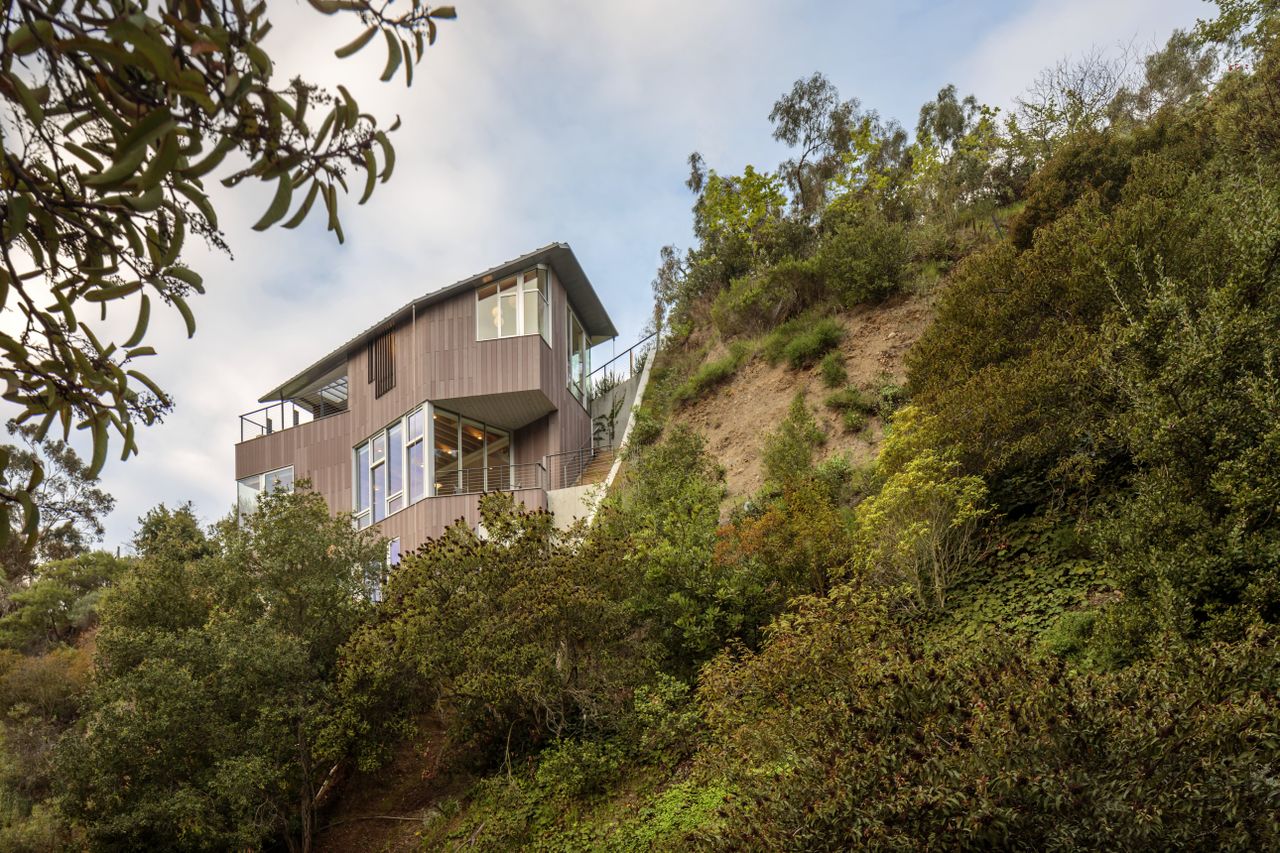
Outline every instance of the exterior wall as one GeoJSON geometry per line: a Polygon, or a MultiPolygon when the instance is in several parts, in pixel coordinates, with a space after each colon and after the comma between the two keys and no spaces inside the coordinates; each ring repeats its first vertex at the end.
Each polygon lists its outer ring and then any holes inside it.
{"type": "MultiPolygon", "coordinates": [[[[356,445],[421,403],[502,394],[541,395],[551,412],[513,430],[514,463],[543,462],[547,455],[584,447],[591,439],[591,416],[567,388],[568,339],[566,293],[553,269],[549,275],[552,346],[536,335],[477,342],[474,290],[403,315],[394,326],[395,387],[380,398],[374,398],[374,385],[368,381],[367,349],[359,346],[347,359],[349,411],[240,443],[235,447],[235,479],[292,464],[296,480],[308,479],[335,512],[352,508],[352,450],[356,445]]],[[[424,499],[375,525],[386,537],[400,537],[403,550],[413,549],[460,517],[473,524],[478,520],[478,494],[424,499]]],[[[546,509],[546,495],[539,490],[522,490],[515,494],[528,507],[546,509]]]]}

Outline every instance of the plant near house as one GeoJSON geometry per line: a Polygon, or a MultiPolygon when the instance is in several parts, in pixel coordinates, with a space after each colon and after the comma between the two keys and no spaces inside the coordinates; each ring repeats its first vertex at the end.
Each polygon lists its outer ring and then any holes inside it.
{"type": "Polygon", "coordinates": [[[625,396],[620,396],[614,400],[609,412],[596,416],[593,420],[593,443],[595,447],[609,447],[614,444],[618,419],[625,403],[625,396]]]}

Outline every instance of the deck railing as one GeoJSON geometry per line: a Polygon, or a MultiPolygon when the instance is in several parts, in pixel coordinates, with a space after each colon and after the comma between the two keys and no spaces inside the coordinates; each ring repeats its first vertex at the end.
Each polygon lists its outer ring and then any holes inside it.
{"type": "Polygon", "coordinates": [[[314,415],[308,410],[288,400],[276,402],[239,416],[240,426],[240,442],[267,435],[344,412],[348,409],[335,406],[331,409],[314,415]]]}
{"type": "Polygon", "coordinates": [[[541,462],[496,466],[467,468],[451,472],[437,472],[435,496],[471,494],[499,491],[510,491],[526,489],[548,489],[547,470],[541,462]]]}
{"type": "Polygon", "coordinates": [[[626,381],[641,371],[647,358],[652,354],[648,348],[651,341],[655,339],[657,332],[648,335],[623,352],[616,355],[608,361],[596,368],[589,374],[587,383],[593,399],[616,385],[626,381]]]}
{"type": "Polygon", "coordinates": [[[549,489],[558,489],[587,484],[595,480],[591,475],[592,471],[612,464],[616,452],[611,443],[599,446],[585,446],[575,450],[553,454],[546,456],[549,479],[549,489]]]}

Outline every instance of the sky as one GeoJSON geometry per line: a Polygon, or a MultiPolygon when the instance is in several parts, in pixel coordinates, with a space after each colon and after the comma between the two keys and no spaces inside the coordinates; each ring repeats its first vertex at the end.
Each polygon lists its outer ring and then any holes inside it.
{"type": "Polygon", "coordinates": [[[199,330],[189,341],[176,311],[154,312],[149,341],[159,352],[144,369],[175,397],[176,409],[163,423],[141,431],[139,456],[108,463],[101,485],[118,499],[101,546],[126,551],[140,515],[161,502],[173,507],[189,500],[206,523],[227,514],[234,500],[233,448],[238,438],[238,415],[258,407],[259,396],[409,300],[552,242],[571,244],[621,334],[596,352],[596,362],[633,344],[651,311],[651,283],[662,245],[688,246],[691,238],[687,156],[696,149],[719,173],[738,173],[748,163],[770,169],[788,155],[771,137],[769,109],[796,79],[821,71],[848,97],[912,128],[920,105],[949,83],[991,105],[1008,106],[1045,66],[1089,50],[1154,45],[1213,10],[1200,0],[1155,0],[818,2],[814,0],[549,0],[538,2],[456,0],[458,20],[442,24],[437,42],[416,69],[413,87],[378,81],[385,56],[379,39],[347,61],[332,54],[362,29],[350,16],[322,17],[302,0],[270,0],[273,31],[266,41],[282,86],[293,74],[330,87],[341,81],[384,126],[398,115],[396,173],[363,208],[347,197],[341,210],[346,240],[340,247],[317,216],[298,230],[251,231],[275,185],[247,185],[214,194],[231,257],[190,243],[186,258],[204,277],[208,294],[192,299],[199,330]]]}

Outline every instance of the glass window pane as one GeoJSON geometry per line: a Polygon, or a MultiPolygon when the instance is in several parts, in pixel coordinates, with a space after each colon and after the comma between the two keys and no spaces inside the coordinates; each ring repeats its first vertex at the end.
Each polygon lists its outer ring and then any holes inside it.
{"type": "Polygon", "coordinates": [[[548,281],[547,271],[544,269],[540,269],[536,271],[537,273],[537,283],[539,291],[546,297],[548,290],[547,279],[548,281]]]}
{"type": "Polygon", "coordinates": [[[509,337],[519,334],[517,322],[517,295],[514,291],[500,296],[499,337],[509,337]]]}
{"type": "Polygon", "coordinates": [[[539,310],[542,304],[541,296],[535,291],[527,291],[522,296],[524,302],[523,333],[527,335],[539,333],[539,310]]]}
{"type": "Polygon", "coordinates": [[[408,498],[410,502],[415,502],[424,497],[425,480],[424,457],[424,442],[418,441],[408,447],[408,498]]]}
{"type": "Polygon", "coordinates": [[[486,489],[490,491],[509,489],[511,485],[511,443],[509,433],[500,430],[488,429],[486,433],[486,450],[487,480],[486,489]]]}
{"type": "Polygon", "coordinates": [[[496,285],[488,285],[477,290],[477,340],[488,340],[498,337],[498,298],[496,285]]]}
{"type": "Polygon", "coordinates": [[[292,492],[293,488],[293,469],[291,466],[270,472],[264,475],[264,491],[269,493],[277,491],[292,492]]]}
{"type": "Polygon", "coordinates": [[[388,429],[387,437],[388,443],[387,466],[387,495],[394,495],[402,491],[403,485],[402,457],[403,453],[403,430],[399,423],[388,429]]]}
{"type": "Polygon", "coordinates": [[[544,298],[539,300],[537,304],[538,324],[538,328],[539,332],[549,345],[551,344],[550,325],[549,319],[550,314],[546,300],[544,298]]]}
{"type": "Polygon", "coordinates": [[[261,482],[261,478],[258,474],[237,481],[237,510],[242,515],[248,515],[256,510],[261,482]]]}
{"type": "Polygon", "coordinates": [[[367,512],[357,517],[357,525],[359,529],[363,529],[369,527],[371,523],[371,519],[370,514],[367,512]]]}
{"type": "Polygon", "coordinates": [[[411,413],[408,418],[408,431],[407,440],[412,441],[423,437],[424,419],[424,411],[420,409],[411,413]]]}
{"type": "Polygon", "coordinates": [[[387,514],[389,515],[397,512],[404,508],[404,495],[401,493],[389,498],[387,502],[387,514]]]}
{"type": "Polygon", "coordinates": [[[513,276],[498,283],[497,287],[500,292],[515,292],[517,281],[517,277],[513,276]]]}
{"type": "Polygon", "coordinates": [[[367,443],[357,449],[356,458],[355,487],[356,493],[356,511],[361,512],[368,509],[370,504],[369,493],[370,483],[369,460],[369,446],[367,443]]]}
{"type": "Polygon", "coordinates": [[[372,447],[372,453],[371,462],[376,463],[384,459],[386,446],[385,434],[380,433],[372,439],[371,443],[372,447]]]}
{"type": "Polygon", "coordinates": [[[391,539],[388,549],[388,565],[395,566],[399,564],[401,560],[401,554],[400,539],[391,539]]]}
{"type": "Polygon", "coordinates": [[[382,520],[385,516],[386,478],[386,464],[379,464],[372,469],[372,506],[373,518],[374,522],[382,520]]]}
{"type": "Polygon", "coordinates": [[[435,477],[434,494],[439,495],[456,494],[458,487],[458,421],[455,416],[444,412],[436,411],[433,416],[434,466],[435,477]]]}
{"type": "Polygon", "coordinates": [[[484,448],[484,432],[482,426],[472,421],[464,421],[462,425],[461,464],[463,469],[482,469],[485,465],[483,452],[484,448]]]}

